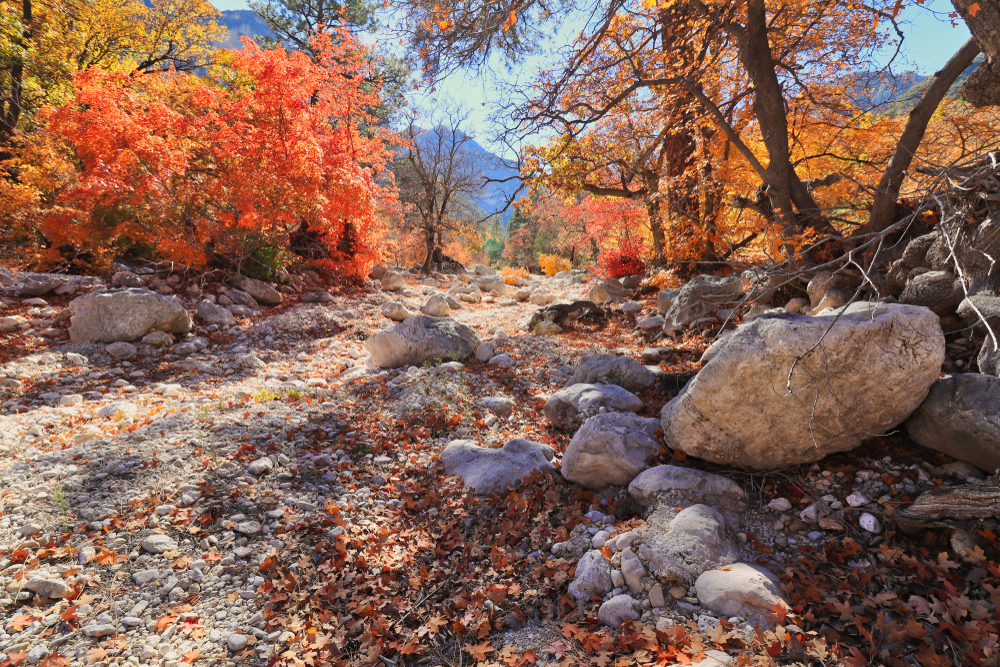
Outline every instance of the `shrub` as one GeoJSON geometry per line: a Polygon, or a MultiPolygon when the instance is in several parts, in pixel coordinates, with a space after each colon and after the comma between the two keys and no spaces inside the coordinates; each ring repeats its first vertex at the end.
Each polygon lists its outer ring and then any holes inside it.
{"type": "Polygon", "coordinates": [[[517,278],[527,279],[529,274],[527,268],[516,268],[507,266],[503,266],[501,271],[504,283],[510,285],[516,285],[520,282],[514,279],[517,278]]]}
{"type": "Polygon", "coordinates": [[[645,265],[641,258],[643,251],[643,243],[634,237],[621,237],[615,246],[602,248],[598,257],[598,268],[601,274],[607,278],[614,279],[641,273],[645,270],[645,265]]]}
{"type": "Polygon", "coordinates": [[[568,259],[555,255],[540,254],[538,259],[542,270],[549,276],[553,276],[562,271],[568,271],[572,269],[572,264],[568,259]]]}

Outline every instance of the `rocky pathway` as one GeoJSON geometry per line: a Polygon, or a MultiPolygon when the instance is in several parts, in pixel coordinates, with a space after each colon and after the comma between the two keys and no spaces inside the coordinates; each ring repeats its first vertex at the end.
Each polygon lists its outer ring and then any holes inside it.
{"type": "MultiPolygon", "coordinates": [[[[236,286],[119,274],[115,283],[173,295],[180,310],[195,315],[191,332],[153,332],[132,343],[67,342],[68,302],[96,286],[93,280],[60,281],[44,290],[44,276],[9,286],[0,319],[4,360],[0,373],[0,663],[63,667],[102,664],[173,667],[183,664],[456,664],[537,658],[541,664],[583,664],[617,649],[609,629],[575,635],[565,617],[614,628],[637,619],[709,667],[743,653],[763,655],[776,631],[774,607],[795,603],[787,564],[844,542],[879,548],[893,507],[926,488],[981,479],[975,467],[877,449],[857,454],[849,465],[802,466],[781,479],[716,468],[714,474],[686,467],[660,447],[659,408],[678,388],[673,377],[639,363],[649,330],[664,325],[655,297],[614,306],[610,322],[572,326],[561,336],[526,333],[523,325],[540,306],[579,299],[588,292],[579,275],[506,287],[495,277],[426,279],[390,274],[370,288],[326,291],[300,286],[273,294],[250,282],[236,286]],[[377,368],[377,333],[400,319],[419,329],[421,311],[450,316],[475,342],[463,362],[447,361],[447,347],[395,369],[377,368]],[[521,493],[506,493],[536,469],[544,476],[521,493]],[[721,652],[683,633],[713,637],[721,652]],[[447,642],[440,627],[454,628],[447,642]]],[[[691,339],[658,353],[674,369],[693,370],[708,342],[691,339]]],[[[812,632],[809,651],[823,652],[827,640],[812,632]]],[[[409,353],[397,342],[387,341],[391,354],[409,353]]],[[[864,569],[866,561],[844,557],[851,567],[864,569]]],[[[93,337],[107,323],[95,317],[93,337]]]]}

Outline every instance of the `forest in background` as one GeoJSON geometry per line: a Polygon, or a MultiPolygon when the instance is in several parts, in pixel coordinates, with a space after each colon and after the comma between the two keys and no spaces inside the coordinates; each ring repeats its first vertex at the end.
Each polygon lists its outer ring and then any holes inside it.
{"type": "Polygon", "coordinates": [[[382,257],[397,264],[426,266],[440,257],[535,269],[593,266],[610,278],[651,266],[686,272],[700,265],[780,265],[808,251],[812,263],[883,231],[914,209],[933,176],[919,171],[963,163],[997,147],[997,118],[993,89],[992,3],[956,2],[952,20],[966,20],[975,37],[934,77],[919,81],[884,62],[905,36],[901,16],[920,7],[901,2],[637,2],[488,4],[400,2],[382,8],[358,1],[343,5],[301,0],[269,0],[252,4],[254,15],[269,31],[233,50],[234,33],[205,0],[5,0],[0,18],[0,223],[3,261],[22,268],[99,272],[115,259],[176,262],[193,267],[250,268],[264,278],[285,266],[306,264],[348,277],[362,276],[382,257]],[[485,69],[497,61],[516,68],[566,17],[589,11],[592,17],[563,56],[511,96],[492,141],[520,147],[516,165],[483,150],[464,124],[460,108],[417,113],[407,107],[406,91],[439,80],[457,68],[485,69]],[[419,141],[443,129],[468,138],[448,161],[438,154],[418,193],[412,186],[419,141]],[[395,22],[404,54],[358,37],[386,21],[395,22]],[[445,196],[458,157],[476,165],[467,186],[445,196]],[[420,207],[435,209],[432,223],[420,207]]]}

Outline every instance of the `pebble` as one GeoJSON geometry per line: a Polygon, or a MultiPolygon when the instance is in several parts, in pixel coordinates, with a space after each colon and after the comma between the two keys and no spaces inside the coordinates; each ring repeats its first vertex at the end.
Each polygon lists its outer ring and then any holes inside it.
{"type": "Polygon", "coordinates": [[[164,534],[154,534],[145,538],[141,544],[142,548],[149,553],[158,554],[168,551],[172,551],[178,548],[177,542],[169,536],[164,534]]]}
{"type": "Polygon", "coordinates": [[[866,512],[861,514],[858,521],[861,528],[871,533],[876,534],[881,532],[881,527],[877,518],[870,513],[866,512]]]}
{"type": "Polygon", "coordinates": [[[774,511],[781,512],[788,512],[792,507],[791,502],[787,498],[781,497],[770,500],[768,504],[768,508],[774,511]]]}
{"type": "Polygon", "coordinates": [[[872,500],[863,494],[854,492],[847,496],[846,501],[850,507],[860,507],[869,504],[872,500]]]}
{"type": "Polygon", "coordinates": [[[248,642],[248,637],[242,634],[234,633],[227,638],[227,647],[233,652],[238,652],[244,649],[248,642]]]}

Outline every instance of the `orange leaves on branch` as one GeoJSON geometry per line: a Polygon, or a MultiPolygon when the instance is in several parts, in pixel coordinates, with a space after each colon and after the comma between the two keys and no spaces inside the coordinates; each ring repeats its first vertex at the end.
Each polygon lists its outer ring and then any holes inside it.
{"type": "Polygon", "coordinates": [[[515,11],[511,10],[507,19],[503,25],[501,30],[506,31],[510,29],[516,24],[517,18],[515,11]]]}
{"type": "Polygon", "coordinates": [[[378,209],[393,200],[383,178],[395,135],[370,128],[376,125],[370,111],[379,103],[378,88],[366,85],[371,65],[357,41],[344,30],[336,34],[322,33],[314,36],[315,59],[301,52],[262,49],[248,39],[220,80],[214,81],[191,74],[168,72],[136,77],[95,67],[76,74],[74,99],[46,115],[47,130],[70,146],[83,166],[80,175],[61,191],[40,227],[54,248],[67,245],[97,252],[114,244],[142,243],[154,247],[164,258],[200,267],[220,255],[234,262],[260,252],[284,253],[295,234],[308,234],[323,251],[313,257],[317,263],[348,276],[363,275],[377,259],[381,224],[378,209]]]}

